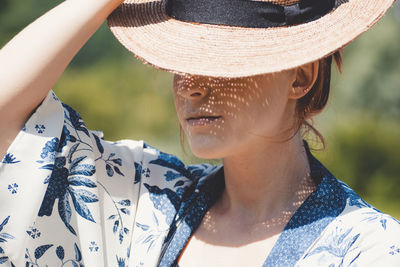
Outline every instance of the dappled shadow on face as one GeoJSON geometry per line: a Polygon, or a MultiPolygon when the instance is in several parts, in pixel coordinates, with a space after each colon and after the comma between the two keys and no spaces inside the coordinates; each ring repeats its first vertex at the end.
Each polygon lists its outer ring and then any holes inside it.
{"type": "MultiPolygon", "coordinates": [[[[283,87],[287,87],[288,79],[284,74],[269,74],[242,78],[220,78],[186,75],[175,75],[174,86],[175,105],[181,125],[188,137],[192,149],[195,154],[199,147],[206,149],[216,157],[225,157],[227,150],[232,151],[252,134],[267,136],[274,135],[278,130],[278,123],[284,108],[284,104],[287,99],[285,95],[285,90],[279,90],[283,87]]],[[[199,156],[204,155],[206,151],[202,151],[199,156]]]]}
{"type": "MultiPolygon", "coordinates": [[[[251,152],[255,145],[265,145],[269,138],[274,139],[286,130],[291,121],[284,116],[291,83],[287,72],[273,74],[268,74],[242,78],[220,78],[186,75],[175,75],[174,82],[174,96],[176,108],[180,122],[186,134],[193,153],[198,156],[208,158],[224,158],[236,153],[244,147],[248,146],[251,152]],[[254,139],[259,142],[250,142],[254,139]]],[[[270,238],[277,235],[281,232],[295,212],[314,189],[315,185],[309,176],[303,179],[295,189],[290,188],[291,202],[284,203],[282,211],[267,218],[251,218],[245,219],[231,215],[226,210],[218,208],[218,202],[205,215],[200,226],[195,233],[195,237],[202,242],[216,246],[233,247],[240,247],[270,238]]]]}

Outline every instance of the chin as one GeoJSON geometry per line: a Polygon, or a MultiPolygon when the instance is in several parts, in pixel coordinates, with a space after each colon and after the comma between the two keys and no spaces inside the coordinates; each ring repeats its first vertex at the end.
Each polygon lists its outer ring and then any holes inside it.
{"type": "Polygon", "coordinates": [[[197,136],[188,140],[188,142],[190,146],[192,152],[196,157],[204,159],[217,159],[222,158],[225,156],[224,152],[226,148],[226,143],[214,136],[210,137],[211,136],[197,136]]]}

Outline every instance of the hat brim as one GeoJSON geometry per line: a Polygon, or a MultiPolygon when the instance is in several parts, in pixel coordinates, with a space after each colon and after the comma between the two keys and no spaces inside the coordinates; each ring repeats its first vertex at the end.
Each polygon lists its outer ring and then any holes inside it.
{"type": "Polygon", "coordinates": [[[342,0],[342,4],[332,12],[315,21],[295,26],[271,28],[250,28],[189,23],[176,20],[169,17],[165,12],[165,0],[127,0],[108,17],[108,24],[112,32],[121,43],[141,60],[158,68],[177,73],[186,73],[209,76],[222,77],[239,77],[276,72],[296,67],[322,58],[332,53],[346,45],[375,24],[393,4],[394,0],[342,0]]]}

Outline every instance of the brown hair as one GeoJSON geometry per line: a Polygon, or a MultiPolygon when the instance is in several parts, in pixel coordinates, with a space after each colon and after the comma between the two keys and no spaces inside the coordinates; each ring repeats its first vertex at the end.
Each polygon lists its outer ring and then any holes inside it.
{"type": "Polygon", "coordinates": [[[310,132],[314,134],[316,138],[316,141],[320,141],[324,150],[325,146],[325,141],[322,135],[313,125],[312,117],[323,110],[327,103],[330,91],[331,69],[332,61],[334,60],[340,73],[342,73],[342,54],[341,50],[337,50],[334,54],[319,60],[319,72],[315,83],[308,93],[297,101],[296,111],[297,115],[296,132],[301,129],[303,137],[307,136],[310,132]]]}

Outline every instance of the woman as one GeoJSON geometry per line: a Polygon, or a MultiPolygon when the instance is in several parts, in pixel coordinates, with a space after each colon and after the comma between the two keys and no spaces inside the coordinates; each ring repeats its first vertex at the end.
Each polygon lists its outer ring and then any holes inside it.
{"type": "MultiPolygon", "coordinates": [[[[1,253],[0,263],[10,266],[159,266],[350,266],[397,266],[400,261],[399,223],[390,216],[381,213],[362,200],[347,186],[332,176],[311,154],[299,131],[307,119],[324,109],[329,91],[330,67],[333,53],[367,29],[383,15],[394,1],[388,0],[378,3],[364,0],[330,1],[174,1],[163,2],[133,1],[123,4],[110,18],[109,23],[116,37],[140,58],[155,66],[175,72],[174,85],[175,104],[179,120],[194,154],[203,158],[223,158],[223,167],[204,164],[187,166],[173,156],[161,152],[140,141],[107,142],[103,140],[100,133],[88,130],[79,116],[73,109],[61,103],[50,90],[74,55],[105,19],[123,1],[119,0],[70,0],[59,5],[26,28],[5,46],[0,53],[2,87],[0,91],[1,136],[0,151],[5,155],[1,167],[1,253]]],[[[340,55],[336,53],[336,58],[340,66],[340,55]]]]}

